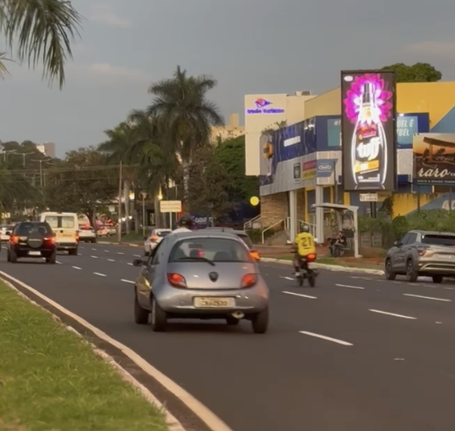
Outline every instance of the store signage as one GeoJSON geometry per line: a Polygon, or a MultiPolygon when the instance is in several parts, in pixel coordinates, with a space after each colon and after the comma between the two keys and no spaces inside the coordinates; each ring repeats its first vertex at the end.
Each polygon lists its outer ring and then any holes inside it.
{"type": "Polygon", "coordinates": [[[246,109],[246,115],[263,114],[283,114],[285,111],[285,109],[272,107],[273,103],[262,98],[258,98],[255,102],[255,108],[251,109],[246,109]]]}

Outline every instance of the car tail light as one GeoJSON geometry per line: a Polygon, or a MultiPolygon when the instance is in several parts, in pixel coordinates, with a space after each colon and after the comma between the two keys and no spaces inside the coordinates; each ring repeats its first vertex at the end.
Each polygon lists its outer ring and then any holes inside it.
{"type": "Polygon", "coordinates": [[[167,275],[167,279],[170,284],[175,287],[180,288],[185,288],[187,287],[185,278],[181,275],[176,273],[168,273],[167,275]]]}
{"type": "Polygon", "coordinates": [[[257,274],[247,274],[243,276],[241,282],[241,288],[248,288],[253,287],[257,282],[257,278],[258,280],[257,274]]]}
{"type": "Polygon", "coordinates": [[[312,253],[311,253],[307,255],[305,259],[306,259],[307,262],[314,262],[316,259],[316,254],[312,253]]]}
{"type": "Polygon", "coordinates": [[[14,244],[17,244],[19,241],[19,236],[15,235],[11,235],[10,237],[10,241],[14,244]]]}
{"type": "Polygon", "coordinates": [[[150,240],[153,241],[157,241],[158,240],[158,236],[154,235],[150,237],[150,240]]]}
{"type": "Polygon", "coordinates": [[[45,240],[46,241],[51,242],[53,245],[56,241],[56,240],[54,236],[50,237],[46,237],[45,240]]]}
{"type": "Polygon", "coordinates": [[[258,252],[254,250],[251,250],[250,253],[251,258],[257,261],[260,261],[260,256],[258,252]]]}

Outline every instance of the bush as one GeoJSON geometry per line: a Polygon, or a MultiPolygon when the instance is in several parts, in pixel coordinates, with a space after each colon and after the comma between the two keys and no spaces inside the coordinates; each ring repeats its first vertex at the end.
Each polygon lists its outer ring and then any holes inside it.
{"type": "Polygon", "coordinates": [[[375,219],[370,217],[359,216],[359,233],[381,233],[383,236],[383,244],[387,247],[395,241],[400,239],[407,231],[412,230],[441,231],[455,233],[455,213],[445,210],[434,210],[418,211],[406,216],[399,216],[391,220],[387,217],[381,216],[375,219]]]}

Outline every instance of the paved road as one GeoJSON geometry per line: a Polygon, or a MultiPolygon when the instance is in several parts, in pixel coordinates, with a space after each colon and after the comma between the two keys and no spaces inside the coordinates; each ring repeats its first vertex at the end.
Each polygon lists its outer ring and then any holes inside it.
{"type": "Polygon", "coordinates": [[[134,325],[132,317],[133,281],[138,271],[130,262],[141,255],[141,249],[101,245],[84,245],[79,256],[59,255],[59,265],[51,266],[39,263],[8,264],[3,250],[0,269],[32,286],[135,350],[148,361],[203,402],[235,431],[301,431],[305,429],[313,431],[396,431],[453,431],[455,420],[453,407],[455,388],[455,285],[445,284],[437,285],[425,281],[412,284],[403,281],[389,282],[375,276],[335,272],[322,272],[316,288],[299,288],[292,279],[290,267],[278,264],[262,264],[262,270],[271,288],[271,327],[267,335],[254,335],[247,321],[235,328],[216,323],[174,324],[167,333],[152,333],[149,327],[134,325]]]}

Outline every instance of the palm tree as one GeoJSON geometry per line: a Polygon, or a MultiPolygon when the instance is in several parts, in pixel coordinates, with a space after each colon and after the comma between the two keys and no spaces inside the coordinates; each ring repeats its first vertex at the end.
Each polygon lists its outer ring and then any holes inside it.
{"type": "Polygon", "coordinates": [[[181,157],[184,173],[184,183],[185,195],[188,191],[188,167],[191,162],[193,153],[199,148],[209,143],[211,127],[224,124],[223,118],[217,105],[206,98],[207,92],[217,86],[217,81],[205,75],[197,76],[187,76],[187,72],[178,66],[172,78],[153,83],[148,90],[154,97],[153,103],[147,108],[146,113],[151,116],[155,116],[161,119],[170,143],[171,151],[181,157]]]}
{"type": "MultiPolygon", "coordinates": [[[[79,35],[78,31],[81,21],[81,17],[73,7],[70,1],[58,0],[0,0],[0,28],[11,51],[16,53],[20,62],[27,61],[29,67],[34,68],[41,62],[44,68],[42,78],[47,78],[51,84],[56,78],[59,83],[59,87],[62,88],[65,80],[65,72],[64,67],[67,59],[72,57],[70,42],[79,35]]],[[[4,53],[0,53],[0,76],[4,76],[6,70],[3,62],[6,58],[4,53]]]]}

